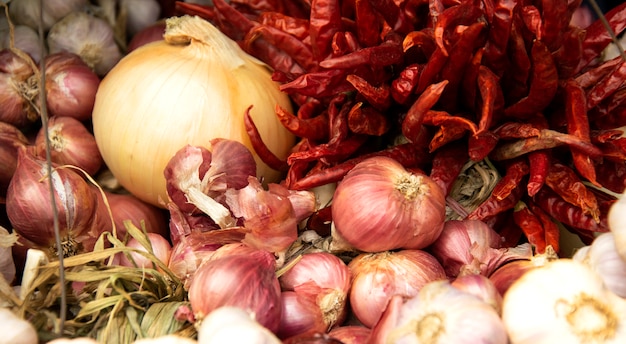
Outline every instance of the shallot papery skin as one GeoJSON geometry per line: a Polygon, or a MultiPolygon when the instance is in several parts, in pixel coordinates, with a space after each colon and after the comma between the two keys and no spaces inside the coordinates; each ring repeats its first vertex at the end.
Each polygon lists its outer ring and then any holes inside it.
{"type": "MultiPolygon", "coordinates": [[[[19,149],[18,156],[18,162],[15,174],[10,183],[7,192],[7,202],[6,209],[9,220],[17,233],[36,244],[46,248],[55,247],[54,212],[50,199],[50,192],[47,162],[35,156],[24,147],[19,149]]],[[[93,248],[93,238],[88,233],[91,226],[96,208],[96,195],[84,178],[72,169],[64,168],[54,168],[51,176],[61,237],[65,240],[64,249],[68,250],[67,254],[76,254],[80,248],[78,243],[82,243],[82,249],[89,250],[93,248]]]]}
{"type": "Polygon", "coordinates": [[[387,157],[380,156],[367,159],[359,163],[339,182],[333,198],[332,215],[337,234],[356,249],[367,252],[378,252],[397,249],[420,249],[426,247],[436,240],[442,231],[445,219],[445,196],[442,189],[427,175],[410,173],[397,161],[387,157]]]}
{"type": "Polygon", "coordinates": [[[255,320],[274,333],[277,332],[282,312],[279,283],[275,273],[275,260],[274,255],[266,251],[259,250],[245,255],[237,254],[210,260],[200,266],[193,276],[189,288],[188,297],[196,319],[202,319],[216,309],[223,306],[235,306],[251,312],[255,315],[255,320]]]}
{"type": "Polygon", "coordinates": [[[415,296],[423,286],[430,282],[438,280],[445,280],[446,276],[443,268],[433,256],[422,250],[402,250],[358,255],[348,264],[353,276],[350,294],[350,305],[353,313],[363,325],[371,328],[378,322],[390,299],[395,295],[401,295],[406,298],[415,296]]]}

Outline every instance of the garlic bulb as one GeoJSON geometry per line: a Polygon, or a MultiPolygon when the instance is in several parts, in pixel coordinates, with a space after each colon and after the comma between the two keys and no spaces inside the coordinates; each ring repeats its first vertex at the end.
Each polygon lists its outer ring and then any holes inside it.
{"type": "Polygon", "coordinates": [[[2,335],[0,338],[0,344],[37,344],[39,342],[36,330],[32,324],[26,320],[22,319],[9,309],[0,307],[0,332],[2,335]]]}
{"type": "Polygon", "coordinates": [[[574,343],[626,343],[626,301],[607,289],[598,275],[585,265],[577,260],[563,258],[549,262],[545,265],[528,271],[509,288],[503,298],[502,318],[508,332],[511,344],[574,343]]]}
{"type": "Polygon", "coordinates": [[[401,295],[397,295],[392,298],[383,316],[373,329],[369,343],[419,344],[426,344],[449,343],[460,344],[464,343],[507,344],[507,337],[505,327],[494,307],[473,295],[454,287],[446,280],[432,282],[424,286],[416,296],[404,301],[401,295]]]}
{"type": "Polygon", "coordinates": [[[236,307],[225,306],[216,309],[203,319],[198,328],[198,344],[237,343],[276,344],[282,343],[273,333],[266,328],[262,326],[254,319],[253,315],[242,309],[236,307]]]}
{"type": "Polygon", "coordinates": [[[155,338],[149,338],[139,339],[133,342],[133,344],[197,344],[197,341],[193,339],[179,336],[180,335],[171,334],[155,338]]]}

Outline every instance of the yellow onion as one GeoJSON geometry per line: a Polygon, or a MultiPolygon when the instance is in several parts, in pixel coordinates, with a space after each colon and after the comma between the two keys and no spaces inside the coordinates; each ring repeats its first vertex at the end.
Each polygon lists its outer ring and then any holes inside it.
{"type": "Polygon", "coordinates": [[[257,163],[257,175],[267,182],[277,181],[281,173],[266,166],[254,151],[244,126],[244,114],[251,105],[250,114],[265,144],[278,158],[285,158],[289,153],[295,139],[280,122],[275,114],[275,107],[279,105],[291,111],[291,104],[288,96],[280,91],[265,64],[248,55],[235,43],[207,21],[198,17],[184,16],[167,19],[164,40],[144,45],[125,56],[103,79],[97,92],[93,115],[94,134],[106,164],[122,186],[144,201],[163,207],[167,199],[166,184],[163,171],[170,158],[185,145],[208,147],[213,138],[235,139],[250,148],[257,163]]]}

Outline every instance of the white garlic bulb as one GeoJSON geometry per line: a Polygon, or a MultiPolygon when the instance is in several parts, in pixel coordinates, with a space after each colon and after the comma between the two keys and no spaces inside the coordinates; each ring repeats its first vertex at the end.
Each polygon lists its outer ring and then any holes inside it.
{"type": "Polygon", "coordinates": [[[607,289],[598,275],[586,265],[578,260],[562,258],[527,272],[511,286],[505,294],[503,300],[502,319],[507,329],[511,344],[576,343],[626,343],[626,301],[607,289]]]}

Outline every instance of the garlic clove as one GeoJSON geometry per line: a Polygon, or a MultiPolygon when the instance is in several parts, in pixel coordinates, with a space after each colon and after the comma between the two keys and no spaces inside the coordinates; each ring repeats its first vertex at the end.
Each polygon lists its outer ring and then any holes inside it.
{"type": "Polygon", "coordinates": [[[624,343],[626,339],[626,301],[607,289],[598,275],[585,265],[577,260],[563,258],[549,262],[545,265],[528,271],[510,287],[504,296],[503,303],[502,317],[512,344],[529,343],[535,344],[550,343],[624,343]]]}

